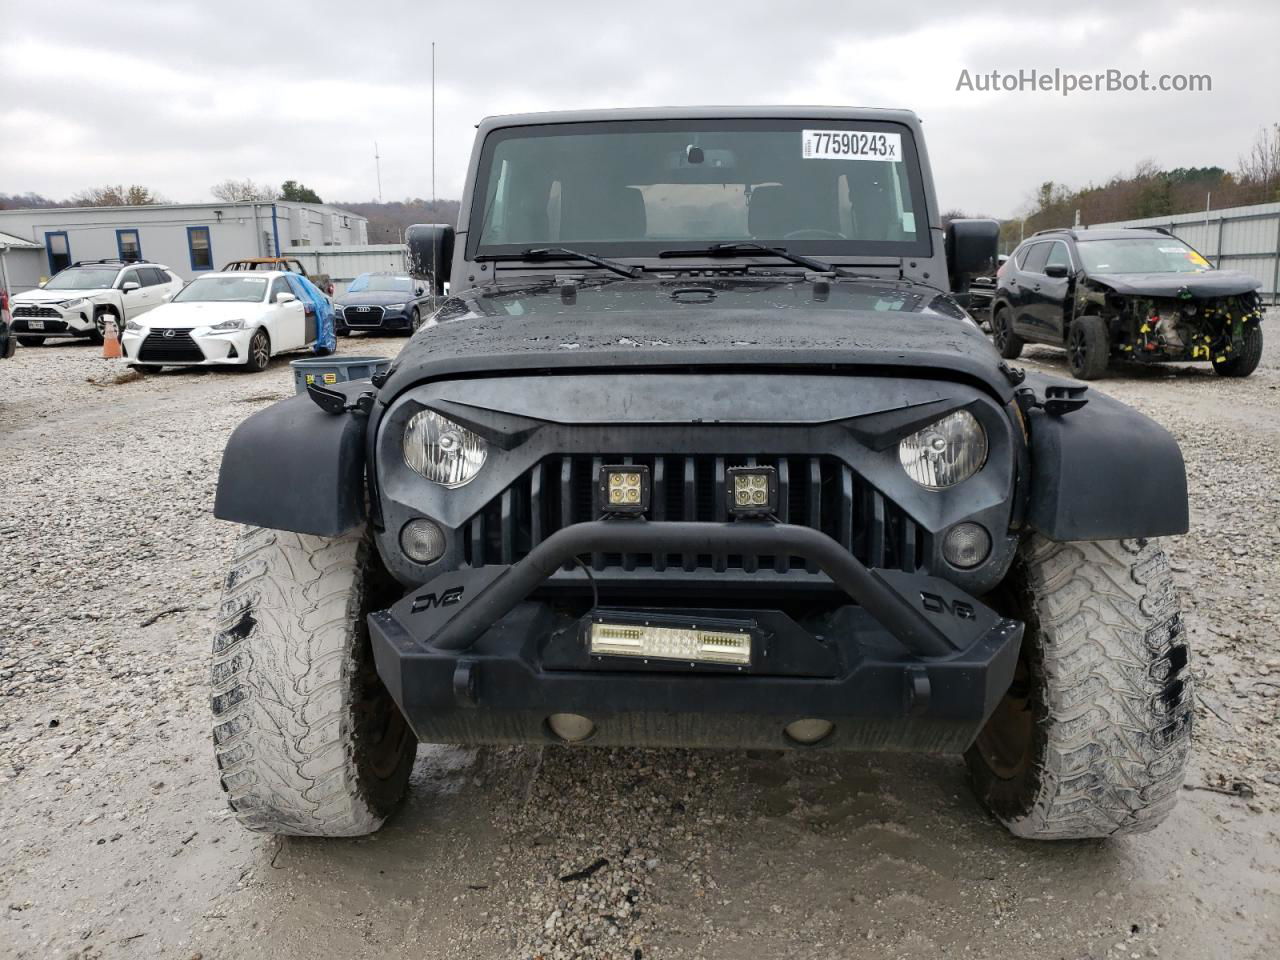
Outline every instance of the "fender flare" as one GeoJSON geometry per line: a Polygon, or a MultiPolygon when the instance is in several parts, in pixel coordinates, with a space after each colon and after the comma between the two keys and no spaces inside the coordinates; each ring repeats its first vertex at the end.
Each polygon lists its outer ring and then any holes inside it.
{"type": "Polygon", "coordinates": [[[233,522],[328,537],[340,536],[366,523],[365,470],[365,435],[368,418],[348,414],[334,415],[323,412],[305,393],[276,403],[250,416],[235,429],[226,445],[220,468],[214,508],[214,517],[233,522]]]}
{"type": "MultiPolygon", "coordinates": [[[[1178,443],[1164,427],[1129,406],[1091,389],[1085,407],[1063,416],[1050,416],[1041,409],[1032,409],[1027,416],[1031,464],[1027,524],[1049,538],[1058,541],[1148,538],[1184,534],[1190,529],[1185,465],[1178,443]]],[[[1042,396],[1045,383],[1065,381],[1031,375],[1026,379],[1042,396]]]]}

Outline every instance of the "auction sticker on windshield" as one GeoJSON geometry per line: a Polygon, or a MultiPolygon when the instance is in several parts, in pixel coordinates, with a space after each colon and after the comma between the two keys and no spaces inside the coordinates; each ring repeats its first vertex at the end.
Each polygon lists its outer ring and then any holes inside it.
{"type": "Polygon", "coordinates": [[[901,134],[863,131],[833,130],[802,130],[802,154],[803,158],[856,159],[882,161],[897,161],[902,159],[901,134]]]}

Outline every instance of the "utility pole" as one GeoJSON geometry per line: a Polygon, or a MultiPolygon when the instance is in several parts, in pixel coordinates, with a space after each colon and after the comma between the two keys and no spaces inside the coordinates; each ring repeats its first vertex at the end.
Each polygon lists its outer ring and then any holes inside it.
{"type": "Polygon", "coordinates": [[[436,81],[435,44],[434,40],[431,44],[431,177],[431,191],[433,207],[436,201],[436,184],[435,173],[436,151],[435,120],[436,112],[435,99],[436,81]]]}
{"type": "Polygon", "coordinates": [[[380,159],[377,142],[375,140],[375,163],[377,174],[377,180],[378,196],[379,204],[383,202],[382,190],[380,172],[380,159]]]}

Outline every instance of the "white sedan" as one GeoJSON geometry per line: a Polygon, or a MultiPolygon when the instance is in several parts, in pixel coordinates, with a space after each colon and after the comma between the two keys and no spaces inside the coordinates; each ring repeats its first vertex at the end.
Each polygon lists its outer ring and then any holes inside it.
{"type": "Polygon", "coordinates": [[[264,369],[273,355],[310,346],[317,339],[317,325],[314,310],[306,309],[292,290],[283,272],[213,272],[197,277],[168,302],[127,323],[121,343],[130,366],[153,369],[165,366],[213,365],[241,365],[254,372],[264,369]]]}

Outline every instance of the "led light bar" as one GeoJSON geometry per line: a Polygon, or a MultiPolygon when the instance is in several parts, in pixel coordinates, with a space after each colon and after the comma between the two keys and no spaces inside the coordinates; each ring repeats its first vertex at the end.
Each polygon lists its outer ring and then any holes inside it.
{"type": "Polygon", "coordinates": [[[633,465],[611,465],[601,467],[599,486],[599,510],[605,514],[642,514],[650,508],[650,479],[648,466],[637,464],[633,465]]]}
{"type": "Polygon", "coordinates": [[[590,653],[594,655],[616,655],[688,662],[706,662],[737,665],[750,665],[752,655],[752,638],[750,632],[676,627],[659,625],[594,622],[590,629],[590,653]]]}
{"type": "Polygon", "coordinates": [[[773,467],[761,466],[729,467],[726,473],[726,505],[728,513],[735,516],[768,516],[776,513],[778,505],[778,492],[776,472],[773,467]]]}

